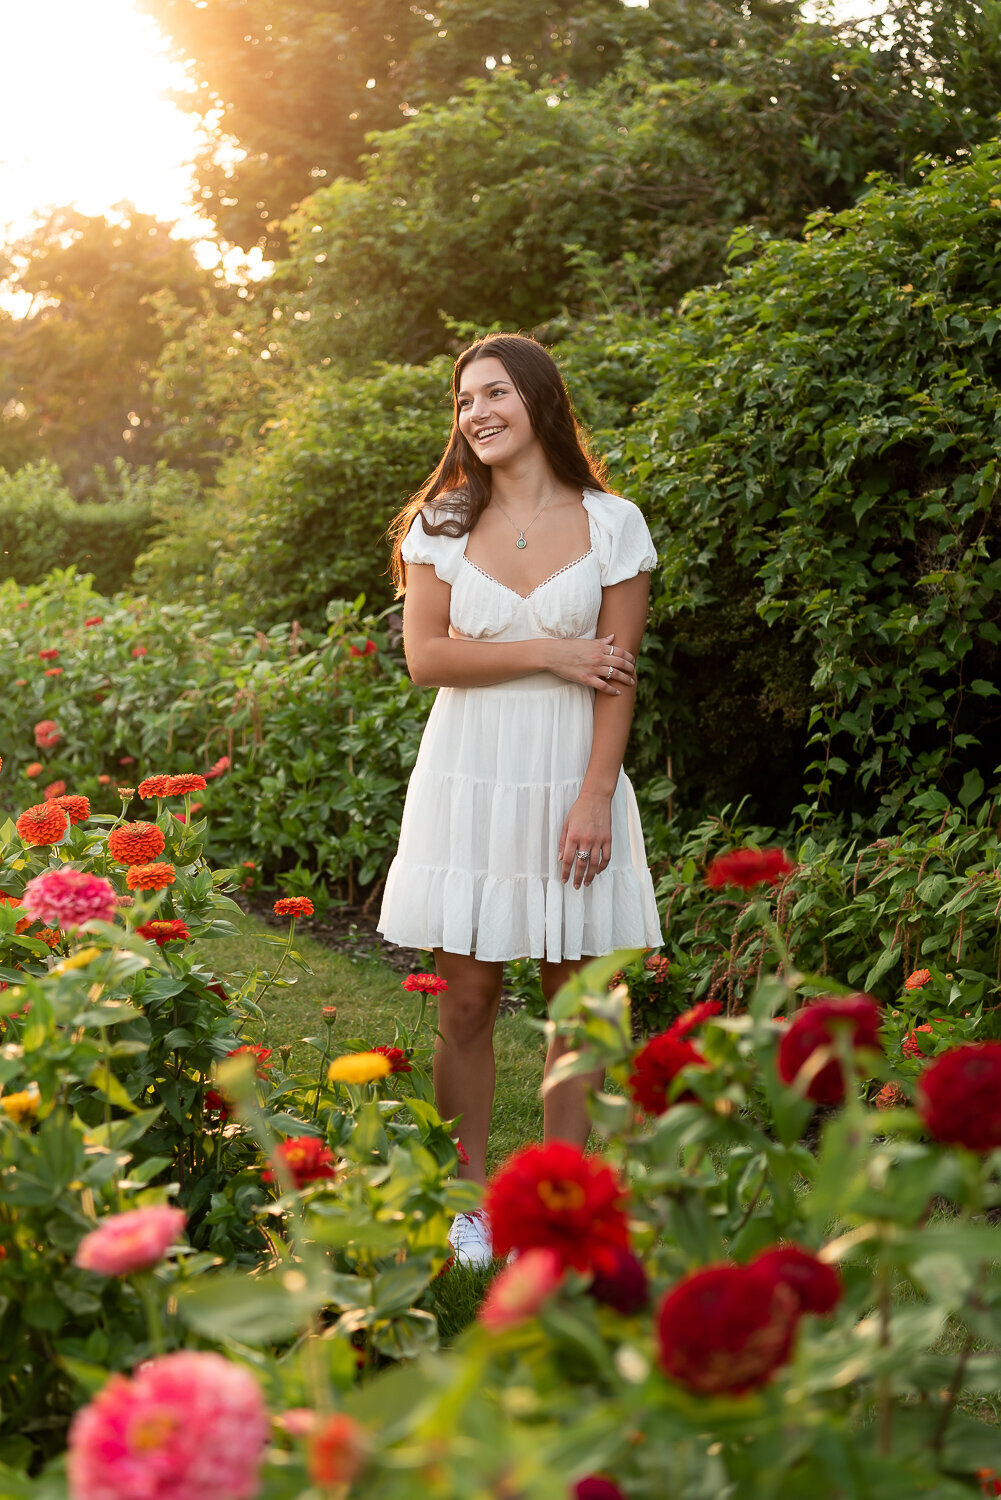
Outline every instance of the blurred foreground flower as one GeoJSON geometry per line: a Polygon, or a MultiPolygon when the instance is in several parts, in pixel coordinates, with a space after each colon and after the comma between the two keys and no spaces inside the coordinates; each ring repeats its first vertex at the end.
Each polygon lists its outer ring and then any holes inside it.
{"type": "Polygon", "coordinates": [[[776,884],[796,868],[780,847],[762,850],[742,848],[714,857],[706,871],[706,883],[710,888],[718,889],[730,886],[747,891],[763,883],[776,884]]]}
{"type": "Polygon", "coordinates": [[[344,1489],[352,1484],[364,1468],[369,1445],[364,1429],[351,1417],[342,1413],[336,1413],[323,1419],[322,1424],[314,1428],[308,1444],[308,1472],[313,1483],[325,1490],[344,1489]]]}
{"type": "Polygon", "coordinates": [[[20,1123],[27,1118],[33,1118],[37,1113],[40,1102],[40,1095],[37,1084],[31,1084],[27,1089],[7,1094],[0,1095],[0,1110],[16,1123],[20,1123]]]}
{"type": "Polygon", "coordinates": [[[585,1156],[575,1145],[555,1140],[545,1145],[532,1145],[513,1154],[488,1183],[483,1207],[491,1227],[494,1255],[504,1257],[512,1250],[523,1252],[536,1247],[553,1248],[563,1266],[585,1271],[597,1268],[601,1252],[614,1247],[628,1248],[628,1231],[623,1205],[625,1194],[614,1171],[598,1156],[585,1156]]]}
{"type": "Polygon", "coordinates": [[[186,1214],[180,1209],[162,1205],[135,1209],[108,1217],[81,1240],[74,1255],[74,1263],[83,1269],[105,1276],[122,1276],[147,1269],[159,1262],[181,1233],[186,1222],[186,1214]]]}
{"type": "Polygon", "coordinates": [[[657,1320],[660,1366],[672,1380],[701,1395],[739,1395],[766,1383],[790,1355],[799,1309],[797,1296],[783,1281],[753,1265],[724,1264],[706,1267],[683,1278],[663,1297],[657,1320]]]}
{"type": "Polygon", "coordinates": [[[558,1288],[564,1276],[564,1269],[559,1255],[550,1247],[537,1247],[525,1251],[492,1280],[478,1312],[479,1322],[494,1334],[533,1318],[558,1288]]]}
{"type": "Polygon", "coordinates": [[[70,1430],[68,1456],[69,1485],[73,1500],[224,1500],[249,1500],[258,1493],[260,1465],[269,1435],[269,1422],[261,1393],[251,1373],[214,1352],[180,1351],[149,1360],[129,1378],[114,1374],[96,1398],[75,1415],[70,1430]]]}
{"type": "Polygon", "coordinates": [[[389,1075],[392,1070],[389,1060],[380,1053],[371,1051],[345,1055],[331,1062],[328,1071],[328,1081],[352,1084],[363,1084],[375,1081],[389,1075]]]}
{"type": "Polygon", "coordinates": [[[878,1004],[868,995],[856,994],[848,997],[822,999],[810,1002],[797,1012],[782,1037],[778,1053],[778,1073],[784,1083],[793,1084],[800,1072],[820,1048],[835,1054],[810,1077],[805,1087],[805,1097],[823,1104],[839,1104],[845,1097],[845,1083],[841,1065],[837,1055],[837,1032],[840,1027],[848,1033],[851,1050],[867,1049],[882,1051],[879,1033],[881,1018],[878,1004]]]}
{"type": "Polygon", "coordinates": [[[112,884],[102,877],[67,867],[46,870],[28,882],[25,888],[23,904],[25,912],[33,919],[71,930],[93,920],[109,923],[114,922],[116,896],[112,884]]]}
{"type": "Polygon", "coordinates": [[[1001,1042],[989,1041],[960,1046],[941,1054],[928,1064],[919,1081],[917,1103],[918,1112],[932,1138],[947,1144],[961,1146],[978,1153],[985,1153],[1001,1147],[1001,1042]]]}
{"type": "Polygon", "coordinates": [[[314,1181],[334,1178],[337,1174],[337,1162],[324,1141],[317,1137],[304,1135],[287,1139],[279,1143],[275,1150],[273,1168],[267,1168],[261,1173],[263,1181],[280,1183],[278,1168],[283,1167],[297,1190],[314,1181]]]}

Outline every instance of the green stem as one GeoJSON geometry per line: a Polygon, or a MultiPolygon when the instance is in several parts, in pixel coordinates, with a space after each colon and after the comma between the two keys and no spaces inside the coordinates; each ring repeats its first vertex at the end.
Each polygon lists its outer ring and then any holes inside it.
{"type": "Polygon", "coordinates": [[[160,1355],[166,1352],[166,1341],[165,1330],[155,1286],[154,1278],[149,1272],[138,1274],[133,1281],[139,1292],[145,1311],[149,1341],[154,1354],[160,1355]]]}
{"type": "Polygon", "coordinates": [[[294,914],[290,920],[289,932],[285,947],[278,965],[273,974],[267,979],[258,993],[254,998],[253,1004],[259,1007],[262,999],[267,990],[277,979],[290,953],[294,936],[296,920],[294,914]]]}

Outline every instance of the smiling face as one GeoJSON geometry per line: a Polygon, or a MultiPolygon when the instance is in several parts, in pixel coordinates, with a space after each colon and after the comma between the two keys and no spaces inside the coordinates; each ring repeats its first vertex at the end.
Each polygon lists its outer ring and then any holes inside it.
{"type": "Polygon", "coordinates": [[[486,465],[506,464],[521,456],[538,443],[527,408],[506,368],[498,358],[491,356],[471,361],[463,370],[456,398],[456,417],[458,428],[478,458],[486,465]]]}

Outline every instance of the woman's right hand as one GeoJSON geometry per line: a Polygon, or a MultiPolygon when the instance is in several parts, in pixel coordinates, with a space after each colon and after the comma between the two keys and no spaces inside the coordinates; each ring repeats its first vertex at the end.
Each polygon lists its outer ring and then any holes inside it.
{"type": "Polygon", "coordinates": [[[623,648],[614,646],[614,634],[594,640],[578,639],[549,639],[546,666],[548,670],[566,681],[578,683],[610,695],[619,695],[623,686],[635,686],[635,657],[623,648]]]}

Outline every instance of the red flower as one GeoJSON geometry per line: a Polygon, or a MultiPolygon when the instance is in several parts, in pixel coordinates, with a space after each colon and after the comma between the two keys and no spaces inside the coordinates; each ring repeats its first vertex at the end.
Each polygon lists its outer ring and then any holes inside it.
{"type": "Polygon", "coordinates": [[[680,1014],[668,1029],[669,1033],[680,1038],[685,1038],[692,1031],[709,1019],[721,1013],[723,1008],[719,1001],[710,1001],[700,1003],[680,1014]]]}
{"type": "MultiPolygon", "coordinates": [[[[314,1136],[304,1135],[287,1139],[279,1143],[275,1151],[275,1167],[280,1163],[294,1182],[295,1188],[300,1189],[312,1181],[335,1178],[336,1174],[336,1160],[323,1140],[314,1136]]],[[[269,1182],[278,1181],[277,1171],[267,1168],[262,1173],[262,1180],[269,1182]]]]}
{"type": "Polygon", "coordinates": [[[916,1058],[923,1059],[926,1055],[922,1050],[917,1040],[916,1032],[932,1034],[933,1028],[928,1022],[914,1028],[902,1041],[901,1048],[903,1056],[912,1059],[916,1058]]]}
{"type": "Polygon", "coordinates": [[[205,777],[196,773],[184,773],[168,777],[167,796],[186,795],[198,790],[205,790],[207,785],[205,777]]]}
{"type": "Polygon", "coordinates": [[[689,1089],[684,1090],[672,1100],[670,1094],[671,1085],[684,1068],[691,1066],[706,1068],[708,1064],[700,1052],[671,1028],[648,1041],[633,1059],[633,1068],[628,1080],[628,1088],[631,1098],[649,1115],[659,1115],[673,1103],[697,1101],[697,1096],[689,1089]]]}
{"type": "Polygon", "coordinates": [[[579,1149],[560,1140],[528,1147],[512,1155],[487,1185],[483,1209],[490,1223],[494,1254],[499,1257],[538,1246],[556,1249],[563,1265],[585,1271],[597,1268],[600,1251],[617,1247],[628,1248],[628,1231],[623,1205],[625,1194],[614,1171],[598,1156],[585,1157],[579,1149]]]}
{"type": "Polygon", "coordinates": [[[18,834],[24,844],[32,846],[45,846],[57,843],[67,831],[68,825],[67,816],[59,806],[51,801],[27,808],[17,820],[15,826],[18,834]]]}
{"type": "Polygon", "coordinates": [[[407,1060],[407,1053],[402,1049],[392,1046],[380,1045],[372,1048],[371,1050],[386,1057],[390,1064],[390,1070],[392,1074],[412,1071],[412,1066],[407,1060]]]}
{"type": "Polygon", "coordinates": [[[1001,1042],[989,1041],[963,1045],[942,1053],[928,1064],[920,1078],[917,1104],[918,1112],[930,1135],[943,1143],[962,1146],[976,1152],[985,1153],[1001,1147],[1001,1042]]]}
{"type": "Polygon", "coordinates": [[[363,1470],[366,1461],[368,1441],[364,1430],[355,1419],[345,1413],[337,1413],[325,1418],[309,1439],[308,1470],[311,1481],[322,1489],[332,1490],[350,1486],[363,1470]]]}
{"type": "Polygon", "coordinates": [[[47,648],[38,650],[38,657],[43,660],[54,660],[58,658],[60,652],[55,648],[47,648]]]}
{"type": "Polygon", "coordinates": [[[63,674],[64,669],[61,667],[55,667],[46,669],[43,675],[47,677],[52,677],[63,674]]]}
{"type": "Polygon", "coordinates": [[[118,862],[129,866],[144,865],[155,859],[165,849],[165,837],[163,831],[155,824],[142,821],[120,824],[109,832],[107,841],[108,853],[118,862]]]}
{"type": "Polygon", "coordinates": [[[205,777],[206,781],[218,778],[225,773],[231,768],[231,758],[227,755],[222,755],[205,773],[205,777]]]}
{"type": "Polygon", "coordinates": [[[227,1101],[214,1088],[205,1091],[204,1100],[204,1107],[207,1112],[219,1113],[220,1120],[224,1122],[230,1118],[230,1109],[227,1101]]]}
{"type": "Polygon", "coordinates": [[[130,890],[138,889],[156,891],[164,889],[175,882],[176,874],[174,865],[167,862],[155,862],[131,866],[126,873],[126,884],[130,890]]]}
{"type": "Polygon", "coordinates": [[[454,1141],[459,1163],[462,1165],[469,1165],[469,1158],[460,1138],[455,1138],[454,1141]]]}
{"type": "Polygon", "coordinates": [[[120,757],[119,764],[122,766],[129,766],[135,763],[135,758],[129,755],[120,757]]]}
{"type": "MultiPolygon", "coordinates": [[[[159,774],[147,778],[140,782],[138,789],[138,795],[143,799],[156,798],[160,799],[169,795],[167,788],[173,778],[168,775],[159,774]]],[[[132,763],[132,758],[127,759],[132,763]]],[[[124,759],[121,763],[126,763],[124,759]]]]}
{"type": "Polygon", "coordinates": [[[653,974],[653,982],[659,985],[666,980],[670,967],[670,959],[661,954],[648,957],[644,962],[644,969],[653,974]]]}
{"type": "Polygon", "coordinates": [[[627,1500],[623,1492],[614,1482],[602,1476],[594,1475],[589,1475],[577,1482],[573,1491],[573,1500],[627,1500]]]}
{"type": "Polygon", "coordinates": [[[93,616],[85,619],[84,623],[85,627],[92,627],[103,623],[103,616],[93,616]]]}
{"type": "Polygon", "coordinates": [[[273,1064],[270,1059],[272,1058],[272,1050],[259,1044],[244,1044],[229,1051],[225,1056],[234,1057],[245,1055],[252,1056],[255,1060],[255,1072],[257,1077],[261,1079],[267,1079],[273,1064]]]}
{"type": "Polygon", "coordinates": [[[44,791],[45,800],[54,800],[63,795],[66,791],[66,784],[64,780],[57,780],[47,786],[44,791]]]}
{"type": "Polygon", "coordinates": [[[90,803],[88,798],[80,795],[71,794],[67,795],[61,795],[48,799],[54,801],[67,815],[72,826],[90,817],[90,803]]]}
{"type": "Polygon", "coordinates": [[[148,653],[147,648],[142,645],[138,645],[133,648],[131,654],[134,659],[144,658],[148,653]]]}
{"type": "Polygon", "coordinates": [[[912,972],[903,983],[906,990],[914,990],[922,987],[932,980],[932,975],[929,969],[920,969],[912,972]]]}
{"type": "Polygon", "coordinates": [[[190,940],[191,934],[186,924],[179,918],[169,920],[152,920],[135,928],[137,935],[161,947],[169,942],[190,940]]]}
{"type": "Polygon", "coordinates": [[[448,989],[447,982],[435,975],[424,973],[408,975],[402,982],[402,987],[409,992],[418,992],[434,997],[448,989]]]}
{"type": "Polygon", "coordinates": [[[617,1246],[600,1250],[597,1255],[595,1274],[587,1290],[591,1297],[625,1316],[633,1315],[643,1310],[649,1303],[649,1285],[646,1271],[641,1261],[627,1248],[617,1246]]]}
{"type": "Polygon", "coordinates": [[[51,720],[41,720],[34,727],[34,736],[36,744],[40,749],[52,749],[62,741],[62,735],[56,722],[51,720]]]}
{"type": "Polygon", "coordinates": [[[906,1095],[898,1085],[888,1082],[881,1087],[873,1101],[875,1108],[880,1111],[895,1108],[902,1108],[907,1107],[909,1101],[906,1095]]]}
{"type": "Polygon", "coordinates": [[[769,1269],[755,1265],[718,1264],[695,1272],[679,1281],[663,1298],[656,1318],[660,1365],[669,1377],[700,1395],[738,1395],[766,1383],[790,1355],[800,1309],[798,1294],[769,1269]]]}
{"type": "Polygon", "coordinates": [[[314,914],[314,906],[310,898],[304,896],[280,898],[276,901],[273,908],[276,915],[296,917],[303,916],[310,916],[314,914]]]}
{"type": "MultiPolygon", "coordinates": [[[[827,998],[811,1002],[799,1010],[781,1039],[778,1054],[778,1073],[783,1082],[791,1085],[804,1066],[819,1048],[836,1050],[836,1030],[839,1025],[849,1031],[852,1051],[864,1048],[882,1051],[879,1038],[880,1014],[878,1006],[872,998],[862,993],[845,998],[827,998]]],[[[843,1100],[845,1088],[840,1062],[835,1054],[813,1075],[805,1089],[805,1096],[819,1103],[836,1104],[843,1100]]]]}
{"type": "Polygon", "coordinates": [[[754,1258],[751,1264],[767,1271],[786,1284],[797,1296],[801,1312],[825,1316],[834,1310],[843,1293],[841,1278],[836,1269],[794,1243],[783,1243],[767,1249],[754,1258]]]}
{"type": "Polygon", "coordinates": [[[97,776],[98,783],[102,785],[108,785],[111,781],[111,776],[105,773],[102,773],[97,776]]]}
{"type": "Polygon", "coordinates": [[[989,1496],[1001,1496],[1001,1475],[997,1470],[985,1468],[979,1468],[976,1477],[980,1481],[982,1494],[989,1496]]]}
{"type": "Polygon", "coordinates": [[[762,883],[776,884],[796,868],[781,848],[762,849],[740,848],[718,856],[711,861],[706,874],[706,884],[715,889],[731,886],[747,891],[762,883]]]}
{"type": "Polygon", "coordinates": [[[363,647],[359,647],[353,644],[349,645],[349,655],[354,658],[361,658],[370,656],[376,653],[378,649],[375,642],[369,639],[366,639],[363,647]]]}

